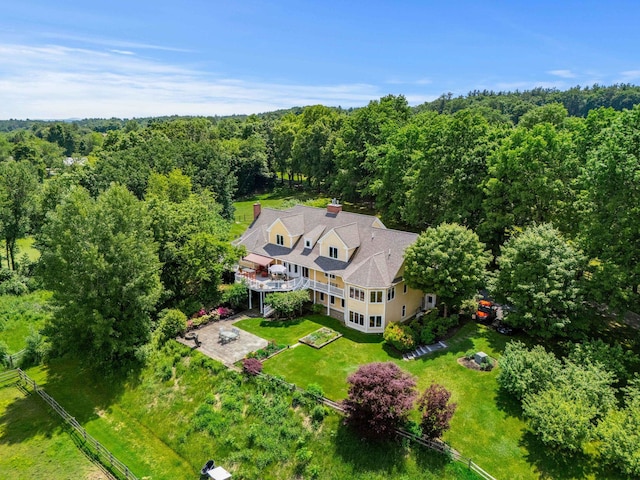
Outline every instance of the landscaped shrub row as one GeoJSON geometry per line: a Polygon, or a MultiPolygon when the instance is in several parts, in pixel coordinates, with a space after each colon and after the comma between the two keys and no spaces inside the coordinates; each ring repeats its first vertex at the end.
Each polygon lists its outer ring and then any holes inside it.
{"type": "Polygon", "coordinates": [[[232,309],[220,306],[212,309],[208,311],[204,309],[202,309],[195,313],[187,322],[187,329],[189,330],[197,328],[206,324],[228,318],[235,313],[232,309]]]}
{"type": "Polygon", "coordinates": [[[252,352],[247,355],[247,358],[256,358],[261,360],[269,357],[282,350],[286,349],[288,345],[278,344],[274,342],[269,342],[265,348],[252,352]]]}
{"type": "Polygon", "coordinates": [[[419,345],[426,345],[434,343],[437,339],[441,338],[453,327],[458,325],[459,321],[459,316],[455,314],[448,317],[439,317],[437,309],[431,309],[422,316],[414,319],[409,322],[404,324],[394,323],[389,323],[385,329],[384,335],[384,339],[398,350],[402,352],[410,351],[414,349],[419,345]]]}

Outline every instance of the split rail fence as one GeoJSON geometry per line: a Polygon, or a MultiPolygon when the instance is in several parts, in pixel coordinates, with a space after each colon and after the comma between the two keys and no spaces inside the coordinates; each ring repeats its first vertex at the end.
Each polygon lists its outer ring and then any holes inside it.
{"type": "Polygon", "coordinates": [[[139,480],[125,464],[120,461],[105,447],[89,434],[79,423],[76,419],[69,414],[49,395],[32,379],[24,372],[20,369],[14,369],[0,374],[0,386],[6,385],[12,382],[20,383],[32,389],[36,393],[57,413],[61,416],[64,421],[83,439],[84,445],[93,455],[96,460],[109,471],[114,472],[120,477],[129,480],[139,480]]]}
{"type": "MultiPolygon", "coordinates": [[[[481,477],[486,480],[498,480],[473,462],[471,458],[464,457],[457,451],[441,440],[431,440],[420,437],[402,429],[396,429],[397,435],[424,446],[428,448],[450,456],[453,460],[464,464],[481,477]]],[[[344,414],[344,409],[341,404],[324,397],[320,397],[312,395],[317,401],[343,414],[344,414]]],[[[292,390],[297,390],[303,393],[310,394],[306,390],[302,389],[294,384],[289,383],[280,378],[261,373],[259,375],[281,383],[285,385],[292,390]]]]}

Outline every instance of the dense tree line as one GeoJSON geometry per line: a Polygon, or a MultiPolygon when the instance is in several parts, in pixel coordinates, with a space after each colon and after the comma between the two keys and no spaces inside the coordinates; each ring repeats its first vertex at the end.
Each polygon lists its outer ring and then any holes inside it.
{"type": "MultiPolygon", "coordinates": [[[[637,187],[640,176],[640,106],[635,106],[640,87],[614,86],[509,93],[473,92],[464,98],[444,98],[412,109],[403,96],[390,95],[350,111],[318,105],[258,115],[227,117],[173,117],[126,120],[115,119],[55,122],[0,123],[0,150],[0,233],[5,242],[6,265],[16,270],[15,242],[21,235],[42,233],[40,244],[45,250],[58,245],[46,236],[73,191],[76,201],[103,206],[103,196],[120,184],[145,208],[131,210],[149,217],[153,253],[160,262],[161,293],[154,297],[157,307],[189,309],[206,298],[215,298],[224,261],[213,264],[211,259],[229,259],[238,253],[228,250],[228,220],[232,220],[234,199],[278,186],[301,187],[375,208],[387,225],[427,233],[446,223],[476,233],[475,263],[486,263],[483,245],[493,254],[496,279],[491,286],[498,297],[517,306],[511,321],[539,336],[562,335],[580,329],[580,307],[585,301],[597,302],[619,310],[639,307],[640,261],[640,194],[637,187]],[[546,283],[536,280],[545,271],[546,283]]],[[[448,307],[458,307],[469,288],[449,292],[448,307]]],[[[463,266],[462,277],[473,278],[473,290],[482,283],[481,273],[463,266]]],[[[441,245],[443,259],[454,253],[444,237],[437,235],[430,242],[441,245]]],[[[436,286],[443,299],[446,291],[444,280],[436,286]]]]}

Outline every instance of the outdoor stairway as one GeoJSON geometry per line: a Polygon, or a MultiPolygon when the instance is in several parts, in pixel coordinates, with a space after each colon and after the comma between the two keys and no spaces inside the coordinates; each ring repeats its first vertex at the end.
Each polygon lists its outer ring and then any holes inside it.
{"type": "Polygon", "coordinates": [[[403,357],[404,360],[413,360],[420,357],[432,352],[446,348],[448,346],[444,342],[440,341],[438,343],[430,345],[424,346],[419,346],[416,350],[404,354],[403,357]]]}
{"type": "Polygon", "coordinates": [[[264,318],[267,318],[271,316],[275,311],[275,309],[268,305],[265,305],[263,314],[264,318]]]}

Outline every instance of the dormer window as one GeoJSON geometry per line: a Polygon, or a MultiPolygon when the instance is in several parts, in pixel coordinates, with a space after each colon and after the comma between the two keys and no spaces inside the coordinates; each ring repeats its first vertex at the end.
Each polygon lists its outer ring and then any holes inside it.
{"type": "Polygon", "coordinates": [[[305,248],[311,248],[311,240],[309,239],[305,239],[305,248]]]}
{"type": "Polygon", "coordinates": [[[279,234],[276,234],[276,244],[279,245],[283,246],[284,244],[284,236],[279,234]]]}
{"type": "Polygon", "coordinates": [[[338,257],[338,248],[336,247],[330,246],[329,249],[329,256],[332,258],[337,259],[338,257]]]}

